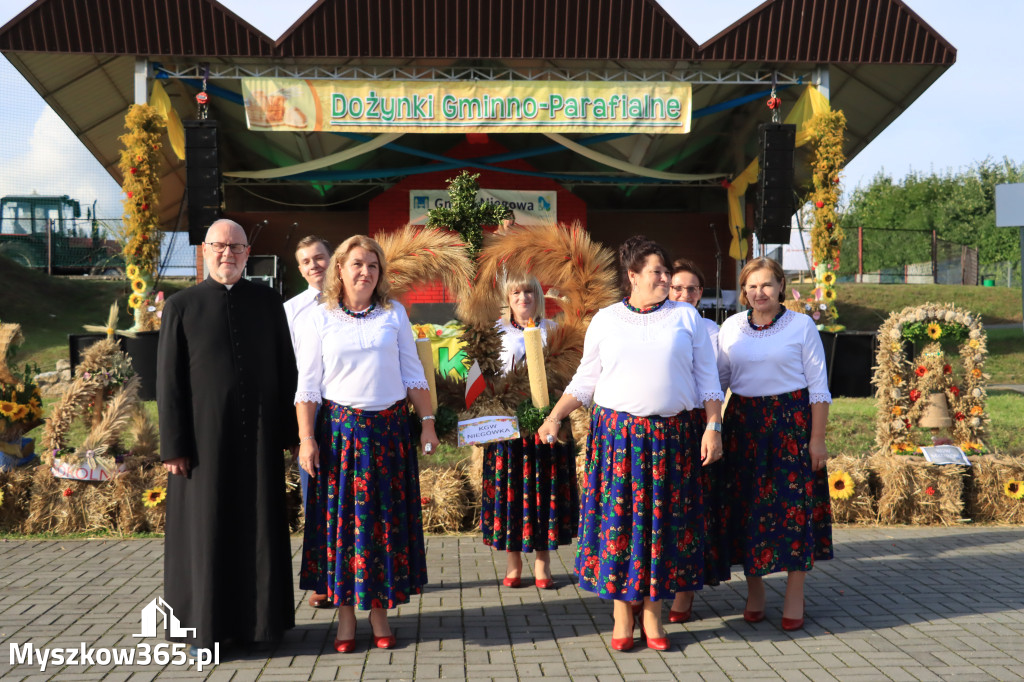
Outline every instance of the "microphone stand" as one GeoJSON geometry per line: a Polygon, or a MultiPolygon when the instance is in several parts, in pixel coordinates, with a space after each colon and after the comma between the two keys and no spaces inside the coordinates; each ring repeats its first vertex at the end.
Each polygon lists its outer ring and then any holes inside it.
{"type": "Polygon", "coordinates": [[[715,305],[715,314],[714,319],[715,323],[720,325],[723,320],[719,319],[723,312],[723,302],[721,288],[721,280],[722,254],[714,223],[708,223],[714,240],[716,252],[715,255],[716,264],[715,287],[716,294],[715,305]]]}

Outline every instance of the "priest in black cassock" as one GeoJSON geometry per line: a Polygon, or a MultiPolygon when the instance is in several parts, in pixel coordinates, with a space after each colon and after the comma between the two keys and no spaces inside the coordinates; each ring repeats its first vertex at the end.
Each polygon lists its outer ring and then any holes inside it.
{"type": "Polygon", "coordinates": [[[162,459],[169,472],[164,563],[164,596],[183,628],[196,628],[195,635],[167,638],[209,649],[215,642],[245,644],[273,643],[294,625],[293,581],[285,498],[284,449],[299,442],[293,401],[297,378],[296,364],[281,298],[271,288],[240,278],[250,252],[245,233],[239,224],[221,219],[210,227],[202,247],[208,279],[169,298],[163,310],[158,353],[158,402],[162,459]]]}

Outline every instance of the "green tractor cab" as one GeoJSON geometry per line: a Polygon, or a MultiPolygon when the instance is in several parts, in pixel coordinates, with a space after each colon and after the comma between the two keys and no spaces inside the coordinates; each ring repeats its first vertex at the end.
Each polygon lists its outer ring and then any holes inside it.
{"type": "Polygon", "coordinates": [[[115,275],[123,272],[124,264],[118,243],[106,235],[92,209],[83,220],[80,203],[67,196],[42,196],[33,194],[25,196],[9,196],[0,198],[0,255],[26,267],[45,270],[52,274],[78,274],[115,275]]]}

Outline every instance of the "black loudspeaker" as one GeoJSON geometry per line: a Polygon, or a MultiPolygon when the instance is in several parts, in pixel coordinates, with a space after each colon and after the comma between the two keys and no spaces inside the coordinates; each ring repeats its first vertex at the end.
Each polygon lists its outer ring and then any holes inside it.
{"type": "Polygon", "coordinates": [[[190,245],[197,245],[203,242],[207,228],[221,216],[220,174],[218,156],[218,129],[216,120],[191,120],[183,122],[185,135],[186,197],[188,211],[189,241],[190,245]]]}
{"type": "Polygon", "coordinates": [[[787,244],[790,239],[791,222],[795,209],[793,193],[793,172],[796,125],[765,123],[760,125],[758,133],[759,147],[759,174],[755,210],[755,229],[759,242],[763,244],[787,244]]]}

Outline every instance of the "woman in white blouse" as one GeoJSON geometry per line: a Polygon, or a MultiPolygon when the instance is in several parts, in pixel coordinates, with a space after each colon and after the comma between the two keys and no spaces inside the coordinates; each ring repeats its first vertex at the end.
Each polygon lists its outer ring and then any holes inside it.
{"type": "Polygon", "coordinates": [[[416,452],[411,443],[407,399],[413,403],[423,424],[420,445],[428,452],[437,445],[427,381],[416,351],[410,322],[402,305],[389,299],[384,255],[377,242],[359,234],[340,244],[330,260],[320,305],[304,316],[296,333],[303,338],[297,353],[299,379],[295,401],[300,435],[299,463],[313,478],[309,490],[300,583],[301,588],[327,595],[339,608],[335,649],[342,654],[355,650],[356,608],[369,611],[374,646],[392,649],[396,641],[388,623],[386,610],[407,602],[427,583],[416,452]]]}
{"type": "Polygon", "coordinates": [[[722,386],[733,390],[725,416],[723,472],[725,485],[722,513],[727,535],[725,549],[733,565],[742,564],[749,590],[743,618],[752,623],[765,619],[764,576],[774,572],[789,572],[782,614],[782,629],[795,630],[804,626],[804,580],[814,561],[832,558],[831,515],[826,474],[827,451],[825,441],[830,396],[823,350],[817,329],[809,316],[788,310],[783,306],[785,279],[781,266],[771,259],[761,258],[748,262],[740,274],[740,302],[750,309],[727,318],[720,331],[718,366],[722,386]]]}
{"type": "MultiPolygon", "coordinates": [[[[723,529],[719,512],[722,491],[721,464],[716,462],[701,469],[701,479],[704,497],[705,545],[705,563],[704,584],[713,586],[730,579],[731,573],[728,557],[722,550],[722,539],[723,529]]],[[[703,273],[693,261],[683,258],[674,260],[669,296],[671,300],[688,303],[696,308],[700,302],[703,295],[705,281],[703,273]]],[[[669,623],[684,623],[691,618],[695,591],[685,591],[677,593],[669,612],[669,623]]],[[[719,326],[712,320],[701,316],[717,361],[718,350],[717,345],[719,326]]],[[[694,409],[693,418],[704,425],[703,410],[694,409]]]]}
{"type": "MultiPolygon", "coordinates": [[[[487,444],[483,457],[482,505],[480,526],[485,544],[506,552],[507,567],[503,585],[513,588],[521,587],[522,552],[536,551],[534,570],[535,585],[542,590],[554,588],[549,561],[549,551],[571,542],[577,531],[579,510],[574,449],[568,445],[537,443],[533,434],[519,439],[487,444]]],[[[545,317],[543,288],[535,277],[524,274],[508,275],[504,285],[508,310],[496,324],[502,339],[501,361],[503,375],[525,364],[524,328],[532,321],[538,327],[545,345],[549,331],[557,326],[545,317]]]]}
{"type": "Polygon", "coordinates": [[[538,434],[545,440],[557,438],[558,422],[576,408],[593,402],[591,429],[587,446],[586,477],[575,566],[580,587],[614,601],[614,623],[611,644],[617,650],[632,649],[634,618],[629,602],[643,601],[642,629],[649,647],[664,651],[670,644],[662,626],[660,600],[674,598],[677,592],[697,590],[703,585],[704,535],[700,467],[721,457],[721,392],[714,366],[714,355],[704,326],[692,305],[669,301],[669,255],[657,244],[637,235],[624,242],[619,253],[625,299],[596,313],[587,331],[580,367],[538,434]],[[690,410],[703,405],[709,428],[702,434],[690,410]]]}

